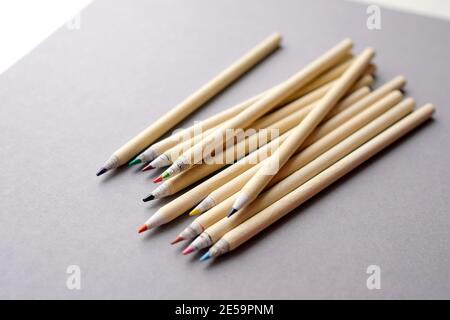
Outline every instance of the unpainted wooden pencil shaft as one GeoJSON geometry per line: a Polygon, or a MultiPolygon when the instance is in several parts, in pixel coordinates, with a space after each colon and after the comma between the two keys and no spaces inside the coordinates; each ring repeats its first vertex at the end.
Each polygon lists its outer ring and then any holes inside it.
{"type": "MultiPolygon", "coordinates": [[[[275,111],[266,115],[254,122],[250,127],[256,129],[266,128],[271,124],[288,116],[294,112],[299,110],[312,103],[317,101],[324,96],[326,92],[336,80],[330,82],[325,84],[304,96],[300,97],[275,111]]],[[[182,135],[178,138],[181,139],[180,143],[168,149],[153,162],[151,163],[153,167],[159,168],[170,165],[176,159],[184,152],[198,143],[212,133],[217,127],[210,128],[198,135],[188,136],[182,135]],[[183,139],[183,137],[188,137],[187,139],[183,139]]],[[[365,86],[369,86],[373,84],[374,79],[370,74],[366,74],[358,81],[350,91],[351,94],[365,86]]],[[[243,103],[248,107],[247,102],[253,100],[249,100],[243,103]]],[[[153,150],[151,154],[155,154],[153,150]]],[[[256,98],[253,102],[257,100],[256,98]]]]}
{"type": "Polygon", "coordinates": [[[275,90],[266,95],[244,111],[238,116],[231,119],[226,126],[218,128],[215,132],[187,151],[178,159],[164,172],[162,176],[173,176],[201,161],[205,155],[209,155],[217,146],[218,144],[223,142],[229,129],[244,129],[257,119],[274,108],[279,103],[307,84],[312,81],[322,73],[334,66],[339,60],[349,52],[353,45],[352,40],[346,39],[317,59],[283,83],[275,90]]]}
{"type": "Polygon", "coordinates": [[[206,214],[198,218],[198,221],[203,227],[209,223],[204,235],[193,244],[198,249],[216,242],[225,234],[254,215],[277,201],[300,186],[307,181],[371,139],[387,128],[395,123],[414,110],[415,103],[413,99],[406,99],[377,117],[354,133],[331,148],[312,161],[304,165],[301,164],[293,169],[286,177],[280,176],[277,183],[262,193],[252,205],[244,208],[241,213],[230,218],[225,218],[226,212],[226,208],[222,209],[221,216],[211,217],[206,214]],[[222,218],[217,222],[212,223],[211,218],[222,218]]]}
{"type": "Polygon", "coordinates": [[[236,248],[281,218],[360,165],[388,146],[420,125],[431,117],[435,110],[433,105],[428,104],[412,113],[357,149],[298,188],[281,199],[258,213],[224,235],[209,252],[209,255],[215,257],[227,252],[236,248]]]}
{"type": "Polygon", "coordinates": [[[317,105],[293,131],[280,148],[278,148],[245,185],[242,189],[233,206],[232,211],[235,212],[252,202],[267,185],[276,173],[289,159],[292,155],[302,144],[338,102],[358,79],[369,64],[375,53],[372,48],[367,48],[356,58],[352,64],[318,103],[317,105]]]}

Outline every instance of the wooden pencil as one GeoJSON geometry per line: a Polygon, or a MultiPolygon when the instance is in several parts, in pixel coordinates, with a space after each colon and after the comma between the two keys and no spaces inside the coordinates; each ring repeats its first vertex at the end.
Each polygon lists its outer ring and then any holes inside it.
{"type": "Polygon", "coordinates": [[[278,32],[267,38],[234,63],[182,102],[125,144],[116,151],[112,155],[98,172],[97,176],[101,175],[108,171],[126,163],[174,126],[238,78],[280,46],[281,36],[278,32]]]}
{"type": "MultiPolygon", "coordinates": [[[[231,180],[225,183],[220,187],[214,190],[201,202],[191,211],[191,215],[201,214],[213,207],[241,189],[245,184],[257,171],[263,164],[263,162],[261,162],[250,169],[231,180]]],[[[328,122],[332,122],[332,126],[327,126],[328,132],[322,136],[316,135],[314,141],[311,141],[311,144],[317,141],[355,116],[363,110],[357,102],[365,97],[358,97],[357,100],[350,101],[346,98],[337,106],[336,110],[342,110],[341,112],[327,121],[325,121],[323,125],[327,124],[328,122]],[[345,112],[346,117],[341,117],[339,116],[345,112]],[[333,121],[337,118],[341,121],[333,121]]],[[[391,102],[391,106],[401,99],[401,95],[399,94],[395,101],[391,102]]],[[[291,125],[289,129],[290,129],[300,122],[300,120],[291,125]]],[[[383,102],[385,106],[391,101],[383,102]]],[[[320,151],[325,152],[327,148],[325,148],[320,151]]],[[[303,110],[310,112],[310,110],[302,109],[303,110]]],[[[302,117],[306,117],[307,113],[302,117]]],[[[302,149],[298,149],[297,152],[301,150],[302,149]]]]}
{"type": "MultiPolygon", "coordinates": [[[[270,146],[270,143],[245,158],[192,189],[188,191],[176,199],[161,208],[142,225],[139,230],[141,232],[165,224],[179,216],[206,197],[211,191],[217,189],[226,182],[236,177],[263,160],[269,156],[272,149],[276,150],[276,145],[263,151],[265,147],[270,146]]],[[[356,120],[351,120],[346,125],[340,126],[330,133],[307,148],[297,157],[293,157],[294,166],[299,166],[299,163],[307,163],[321,154],[321,150],[327,150],[360,128],[361,123],[366,123],[371,120],[375,116],[383,112],[387,107],[385,102],[378,102],[377,104],[360,114],[356,120]]],[[[279,138],[282,141],[287,138],[289,132],[279,138]]],[[[288,161],[287,168],[291,167],[288,161]]],[[[285,170],[280,172],[285,175],[285,170]]],[[[401,98],[401,93],[397,93],[401,98]]],[[[390,98],[389,101],[395,101],[390,98]]]]}
{"type": "MultiPolygon", "coordinates": [[[[272,140],[276,136],[264,135],[269,131],[262,131],[248,137],[236,144],[226,149],[221,153],[215,155],[209,159],[205,159],[203,164],[187,170],[164,182],[159,186],[149,195],[142,200],[147,201],[160,198],[171,195],[200,179],[199,172],[204,172],[209,174],[227,165],[228,163],[240,160],[241,156],[249,154],[272,140]]],[[[279,134],[283,135],[293,127],[311,111],[315,104],[313,103],[272,124],[265,122],[266,130],[277,129],[279,134]]],[[[345,110],[369,94],[371,90],[367,87],[362,87],[351,94],[341,101],[336,109],[341,111],[345,110]]],[[[255,130],[261,129],[255,122],[255,124],[255,130]]],[[[206,174],[201,174],[202,178],[206,174]]]]}
{"type": "MultiPolygon", "coordinates": [[[[343,63],[319,78],[309,84],[297,92],[294,96],[302,96],[311,92],[320,86],[326,83],[329,83],[330,80],[334,81],[339,79],[342,75],[348,68],[354,60],[354,58],[348,60],[343,63]]],[[[371,63],[368,66],[364,72],[364,74],[375,74],[376,70],[376,65],[371,63]]]]}
{"type": "MultiPolygon", "coordinates": [[[[246,155],[253,151],[258,147],[270,141],[276,136],[269,134],[275,130],[278,135],[283,134],[294,127],[305,118],[308,113],[315,107],[315,102],[307,106],[294,111],[290,114],[276,121],[279,117],[278,113],[269,114],[252,124],[251,128],[254,133],[236,144],[229,146],[226,150],[205,158],[203,162],[207,164],[220,162],[225,164],[233,162],[243,157],[237,155],[246,155]]],[[[184,143],[179,145],[171,150],[170,153],[165,153],[163,157],[159,157],[152,162],[151,165],[158,168],[171,164],[170,160],[179,156],[181,151],[195,142],[196,139],[192,139],[184,143]]],[[[342,107],[346,108],[370,93],[369,87],[363,87],[349,95],[342,103],[342,107]]],[[[209,131],[205,132],[206,136],[209,131]]]]}
{"type": "MultiPolygon", "coordinates": [[[[204,131],[217,126],[224,121],[236,115],[255,102],[270,91],[269,89],[248,99],[213,116],[176,133],[158,142],[153,144],[129,163],[131,165],[153,161],[157,157],[167,150],[175,146],[187,137],[193,137],[204,131]]],[[[348,59],[344,59],[342,63],[318,78],[305,88],[296,93],[285,102],[287,103],[315,91],[319,88],[326,87],[328,88],[345,70],[350,65],[352,54],[348,59]]],[[[363,86],[370,86],[373,82],[373,77],[369,76],[376,71],[376,65],[370,65],[366,72],[367,75],[363,77],[355,87],[357,89],[363,86]]],[[[147,170],[154,166],[148,166],[147,170]]]]}
{"type": "Polygon", "coordinates": [[[235,249],[296,208],[333,183],[399,139],[430,118],[435,110],[433,105],[427,104],[398,122],[328,168],[323,171],[295,190],[250,218],[235,228],[225,234],[200,260],[205,260],[211,257],[216,257],[235,249]]]}
{"type": "MultiPolygon", "coordinates": [[[[332,120],[336,118],[331,119],[323,124],[325,125],[332,122],[333,126],[327,126],[330,131],[322,136],[316,135],[314,140],[310,144],[310,149],[303,145],[297,149],[297,152],[304,150],[304,152],[290,158],[280,171],[279,170],[268,185],[272,184],[287,176],[294,171],[305,165],[368,123],[390,108],[397,104],[402,99],[402,95],[400,91],[394,91],[364,110],[354,108],[357,104],[344,111],[355,109],[353,114],[349,114],[348,117],[342,119],[342,122],[332,120]]],[[[210,193],[191,213],[200,214],[206,211],[238,192],[246,183],[265,163],[262,162],[224,184],[210,193]]],[[[340,117],[340,113],[336,117],[340,117]]],[[[320,128],[315,129],[320,131],[320,128]]]]}
{"type": "MultiPolygon", "coordinates": [[[[195,137],[200,132],[216,127],[224,121],[238,114],[276,87],[273,87],[252,97],[241,103],[205,120],[160,141],[155,143],[128,164],[131,165],[153,161],[160,155],[164,158],[159,161],[163,162],[168,161],[173,162],[169,154],[163,154],[164,152],[177,145],[183,140],[185,141],[187,137],[195,137]]],[[[350,64],[352,60],[352,55],[348,53],[348,57],[344,57],[342,63],[332,69],[319,77],[312,82],[305,88],[300,90],[284,101],[280,104],[288,103],[318,90],[316,89],[321,89],[317,94],[316,100],[320,98],[325,94],[324,87],[329,88],[329,84],[333,82],[343,74],[350,64]]],[[[374,78],[368,77],[364,77],[360,80],[359,87],[370,85],[374,78]]],[[[145,171],[154,168],[162,167],[157,163],[153,163],[143,169],[145,171]]],[[[366,74],[370,75],[374,73],[376,68],[373,64],[367,69],[366,74]]],[[[195,141],[191,141],[191,145],[195,141]]]]}
{"type": "Polygon", "coordinates": [[[183,130],[180,130],[176,133],[158,142],[153,144],[132,161],[128,165],[134,165],[134,164],[150,162],[167,150],[177,145],[188,137],[194,137],[206,130],[213,128],[225,121],[236,115],[263,96],[267,92],[263,92],[238,104],[196,124],[183,130]]]}
{"type": "Polygon", "coordinates": [[[162,154],[157,157],[146,167],[151,169],[156,168],[163,168],[168,166],[172,164],[174,160],[180,156],[184,152],[188,149],[193,147],[196,144],[200,142],[205,138],[214,132],[218,127],[213,127],[195,136],[182,141],[178,144],[167,150],[162,154]]]}
{"type": "MultiPolygon", "coordinates": [[[[200,202],[208,193],[246,170],[270,155],[272,151],[276,149],[287,136],[288,132],[284,134],[264,145],[257,150],[212,176],[208,179],[174,200],[171,202],[185,202],[183,203],[177,203],[176,208],[181,208],[182,212],[172,212],[171,210],[154,213],[158,217],[148,219],[148,226],[155,227],[168,222],[177,217],[200,202]],[[159,222],[150,224],[150,220],[159,222]]],[[[174,193],[211,174],[225,167],[227,164],[201,164],[193,167],[168,180],[161,184],[162,190],[155,191],[158,193],[174,193]]],[[[153,199],[153,193],[143,200],[146,201],[153,199]]]]}
{"type": "Polygon", "coordinates": [[[199,220],[194,226],[190,235],[208,226],[201,236],[195,239],[193,243],[185,249],[187,253],[202,249],[216,242],[225,234],[254,215],[277,201],[300,186],[304,183],[324,170],[374,137],[387,128],[395,123],[414,110],[415,103],[413,99],[406,99],[370,122],[354,133],[303,167],[299,167],[276,184],[262,193],[252,205],[245,208],[242,213],[229,219],[225,218],[226,212],[226,208],[222,208],[222,214],[215,217],[207,217],[199,220]]]}
{"type": "MultiPolygon", "coordinates": [[[[260,128],[265,127],[274,122],[283,118],[305,106],[306,101],[311,103],[322,98],[336,80],[349,66],[351,59],[349,59],[324,74],[315,80],[308,86],[307,90],[301,90],[302,94],[296,93],[278,105],[287,104],[283,107],[257,120],[252,126],[255,127],[257,123],[260,128]]],[[[203,126],[202,136],[192,134],[194,130],[200,128],[191,128],[184,135],[178,134],[172,141],[176,140],[179,142],[174,144],[163,152],[159,152],[158,144],[154,147],[150,147],[146,153],[145,159],[151,159],[151,163],[143,169],[145,171],[149,169],[158,168],[168,166],[185,151],[213,132],[218,127],[217,126],[203,126]],[[180,142],[180,140],[184,137],[193,137],[180,142]]],[[[354,86],[351,91],[352,92],[364,86],[368,86],[372,85],[374,80],[372,74],[376,68],[372,66],[366,70],[365,74],[354,86]]],[[[233,108],[234,116],[271,91],[268,90],[248,100],[233,108]],[[235,107],[239,107],[236,113],[234,114],[235,107]]],[[[230,119],[232,117],[222,117],[222,121],[230,119]]],[[[136,164],[142,161],[137,159],[136,164]]],[[[270,90],[277,88],[275,87],[270,90]]]]}
{"type": "MultiPolygon", "coordinates": [[[[218,173],[208,179],[162,207],[143,224],[139,230],[142,232],[148,229],[156,227],[169,222],[181,215],[204,199],[209,193],[247,170],[271,155],[271,152],[287,138],[288,133],[286,133],[275,140],[271,142],[225,169],[218,173]]],[[[356,104],[362,105],[366,104],[369,106],[393,90],[402,88],[406,84],[406,79],[402,76],[398,76],[377,89],[356,104]]],[[[223,167],[223,165],[199,165],[185,172],[180,175],[193,174],[186,179],[180,179],[180,181],[197,181],[202,178],[223,167]]],[[[183,176],[171,178],[176,180],[183,176]]],[[[339,109],[337,107],[332,113],[339,109]]],[[[344,135],[344,133],[339,134],[344,135]]]]}
{"type": "Polygon", "coordinates": [[[230,211],[230,216],[253,201],[265,187],[276,173],[289,159],[292,155],[303,143],[336,104],[341,97],[345,94],[361,75],[369,64],[375,53],[372,48],[367,48],[359,55],[336,83],[319,102],[312,112],[309,113],[305,120],[300,123],[282,145],[261,167],[244,186],[238,196],[230,211]]]}
{"type": "Polygon", "coordinates": [[[332,67],[346,55],[351,49],[353,45],[351,39],[346,39],[337,45],[303,69],[284,82],[275,90],[253,104],[237,116],[230,120],[227,126],[222,126],[204,140],[185,152],[161,175],[162,179],[175,175],[185,170],[202,161],[203,157],[209,154],[219,145],[225,142],[229,129],[244,129],[257,119],[274,108],[279,103],[332,67]]]}
{"type": "MultiPolygon", "coordinates": [[[[311,104],[320,100],[336,81],[334,80],[328,83],[306,95],[299,98],[287,104],[283,107],[276,110],[269,114],[271,117],[269,120],[268,115],[260,118],[251,125],[252,128],[264,128],[268,126],[271,121],[277,121],[282,119],[288,116],[294,112],[311,104]]],[[[370,74],[366,74],[357,82],[349,92],[351,94],[357,91],[363,87],[372,86],[374,82],[374,77],[370,74]]],[[[332,114],[334,110],[329,113],[332,114]]],[[[339,111],[335,112],[338,113],[339,111]]]]}
{"type": "MultiPolygon", "coordinates": [[[[197,132],[201,132],[215,127],[224,121],[236,115],[255,102],[276,87],[274,87],[258,94],[240,103],[194,125],[184,130],[182,130],[154,144],[138,156],[136,163],[148,162],[153,160],[167,150],[180,143],[182,137],[194,137],[197,132]]],[[[329,88],[331,84],[340,76],[350,64],[352,55],[349,54],[349,58],[344,58],[343,62],[315,80],[311,84],[307,86],[307,90],[300,90],[281,104],[291,102],[304,96],[308,95],[315,101],[321,98],[329,88]]],[[[368,76],[360,79],[359,87],[355,86],[358,89],[363,86],[369,86],[373,83],[373,78],[369,76],[375,69],[374,65],[366,71],[368,76]]]]}
{"type": "MultiPolygon", "coordinates": [[[[339,127],[312,145],[307,148],[298,156],[290,160],[272,180],[277,181],[277,177],[281,176],[291,169],[292,164],[296,165],[297,162],[303,163],[309,159],[316,157],[320,150],[331,148],[336,143],[356,131],[362,123],[366,123],[378,115],[386,109],[393,105],[401,99],[401,92],[390,92],[390,90],[398,89],[402,88],[406,81],[404,77],[398,76],[373,92],[354,105],[348,108],[348,110],[354,110],[355,118],[349,120],[346,124],[339,127]]],[[[218,174],[217,179],[221,181],[222,185],[237,177],[256,165],[260,164],[263,160],[272,154],[263,149],[250,155],[218,174]]],[[[217,190],[221,186],[212,185],[206,190],[217,190]]],[[[281,144],[287,137],[286,133],[277,145],[281,144]]],[[[272,145],[270,151],[277,150],[272,145]]],[[[342,109],[338,106],[334,111],[342,109]]],[[[202,184],[208,185],[208,180],[202,184]]],[[[346,113],[345,108],[340,112],[346,113]]],[[[215,177],[209,179],[215,180],[215,177]]],[[[201,195],[198,191],[196,194],[201,195]]]]}

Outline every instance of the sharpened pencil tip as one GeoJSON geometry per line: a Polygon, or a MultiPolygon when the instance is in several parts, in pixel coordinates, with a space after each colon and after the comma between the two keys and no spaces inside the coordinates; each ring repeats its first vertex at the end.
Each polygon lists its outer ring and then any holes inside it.
{"type": "Polygon", "coordinates": [[[234,215],[238,210],[234,208],[232,208],[228,214],[227,217],[230,217],[234,215]]]}
{"type": "Polygon", "coordinates": [[[155,195],[151,194],[141,200],[144,202],[147,202],[152,200],[156,198],[153,196],[155,195]]]}
{"type": "Polygon", "coordinates": [[[109,170],[105,168],[101,168],[96,174],[96,176],[100,176],[107,172],[109,170]]]}
{"type": "Polygon", "coordinates": [[[194,208],[191,212],[190,210],[189,216],[193,216],[198,215],[202,213],[201,210],[200,210],[196,208],[194,208]]]}
{"type": "Polygon", "coordinates": [[[145,224],[143,224],[138,230],[138,232],[139,234],[146,231],[147,229],[148,231],[148,226],[145,224]]]}
{"type": "Polygon", "coordinates": [[[182,254],[185,255],[189,254],[195,251],[195,247],[189,245],[189,246],[182,251],[182,254]]]}
{"type": "Polygon", "coordinates": [[[128,163],[129,168],[130,167],[134,165],[138,164],[142,162],[141,159],[137,158],[134,159],[128,163]]]}
{"type": "Polygon", "coordinates": [[[171,175],[166,171],[164,171],[161,175],[162,179],[164,180],[168,179],[171,175]]]}
{"type": "Polygon", "coordinates": [[[155,183],[159,183],[162,182],[163,179],[162,176],[160,176],[156,178],[152,181],[155,183]]]}
{"type": "Polygon", "coordinates": [[[204,261],[210,259],[211,257],[210,253],[209,252],[209,251],[205,253],[200,259],[200,261],[204,261]]]}
{"type": "Polygon", "coordinates": [[[177,243],[185,240],[185,238],[181,236],[177,236],[171,243],[171,245],[173,245],[177,243]]]}
{"type": "Polygon", "coordinates": [[[150,164],[147,165],[140,171],[144,172],[155,168],[150,164]]]}

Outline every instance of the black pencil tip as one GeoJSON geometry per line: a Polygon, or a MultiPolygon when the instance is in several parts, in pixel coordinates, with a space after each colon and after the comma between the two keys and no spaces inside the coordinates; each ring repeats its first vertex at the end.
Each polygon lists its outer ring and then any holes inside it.
{"type": "Polygon", "coordinates": [[[143,202],[147,202],[153,200],[155,198],[153,194],[150,194],[150,195],[143,199],[142,198],[143,202]]]}
{"type": "Polygon", "coordinates": [[[235,214],[238,210],[234,208],[232,208],[228,214],[227,217],[230,217],[235,214]]]}
{"type": "Polygon", "coordinates": [[[109,170],[105,168],[101,168],[97,173],[96,176],[100,176],[107,172],[109,170]]]}

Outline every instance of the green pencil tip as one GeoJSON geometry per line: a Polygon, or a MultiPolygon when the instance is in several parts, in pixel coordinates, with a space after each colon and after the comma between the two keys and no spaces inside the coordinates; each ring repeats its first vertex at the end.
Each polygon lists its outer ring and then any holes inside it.
{"type": "Polygon", "coordinates": [[[141,159],[137,158],[134,159],[128,163],[129,168],[130,167],[136,164],[138,164],[142,162],[141,159]]]}

